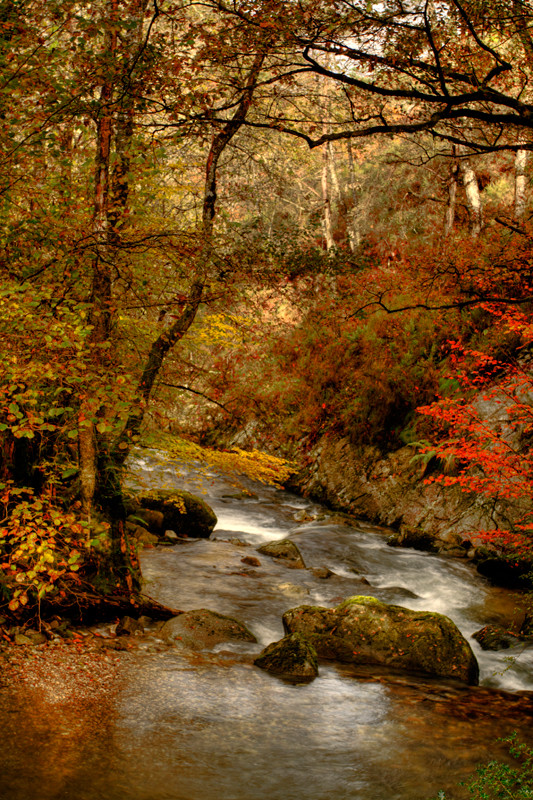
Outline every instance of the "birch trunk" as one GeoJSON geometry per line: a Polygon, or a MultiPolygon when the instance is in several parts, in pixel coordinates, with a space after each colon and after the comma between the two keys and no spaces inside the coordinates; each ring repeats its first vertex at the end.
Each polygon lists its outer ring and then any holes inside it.
{"type": "Polygon", "coordinates": [[[527,186],[528,182],[527,173],[527,168],[530,156],[529,150],[521,149],[516,151],[515,162],[514,211],[514,216],[515,220],[519,221],[524,218],[527,204],[527,186]]]}
{"type": "Polygon", "coordinates": [[[346,223],[349,247],[351,252],[355,252],[360,247],[361,241],[361,235],[359,223],[359,208],[358,210],[359,199],[357,191],[357,184],[353,154],[350,141],[348,139],[347,144],[347,148],[349,172],[349,191],[352,202],[352,207],[348,213],[346,223]]]}
{"type": "Polygon", "coordinates": [[[481,195],[476,174],[468,159],[464,158],[460,163],[460,169],[464,186],[470,221],[470,233],[473,238],[477,238],[482,228],[482,206],[481,195]]]}
{"type": "Polygon", "coordinates": [[[321,183],[323,211],[323,225],[325,244],[327,252],[331,252],[334,247],[334,242],[332,230],[332,218],[330,192],[329,177],[329,151],[327,146],[323,146],[322,151],[322,166],[321,183]]]}
{"type": "Polygon", "coordinates": [[[445,216],[444,229],[444,236],[446,237],[450,236],[453,231],[455,222],[458,181],[459,166],[456,161],[451,166],[448,182],[448,199],[445,216]]]}

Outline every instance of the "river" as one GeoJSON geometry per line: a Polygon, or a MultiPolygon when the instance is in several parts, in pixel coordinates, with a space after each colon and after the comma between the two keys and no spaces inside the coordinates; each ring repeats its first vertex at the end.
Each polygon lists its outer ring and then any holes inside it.
{"type": "Polygon", "coordinates": [[[428,800],[444,788],[451,800],[461,800],[468,795],[456,785],[481,761],[506,752],[495,740],[513,731],[532,744],[533,688],[533,647],[484,653],[470,635],[488,622],[508,624],[515,612],[513,594],[490,586],[468,563],[386,545],[388,531],[339,516],[312,502],[270,487],[241,485],[208,472],[187,471],[154,451],[143,451],[132,461],[130,481],[135,488],[188,488],[203,494],[219,518],[211,539],[145,550],[141,559],[148,595],[179,610],[206,608],[239,618],[256,634],[258,644],[236,643],[188,656],[162,644],[155,633],[140,638],[136,648],[107,660],[108,678],[83,661],[56,665],[48,683],[40,674],[0,689],[0,799],[5,800],[233,800],[428,800]],[[480,664],[480,688],[321,662],[319,677],[310,684],[287,683],[254,667],[250,656],[283,635],[281,614],[289,608],[305,603],[332,606],[353,594],[367,594],[414,609],[435,610],[452,618],[470,641],[480,664]],[[327,567],[334,575],[324,580],[309,570],[292,570],[255,552],[260,543],[289,536],[297,543],[308,567],[327,567]],[[260,566],[250,566],[241,560],[247,556],[259,557],[260,566]]]}

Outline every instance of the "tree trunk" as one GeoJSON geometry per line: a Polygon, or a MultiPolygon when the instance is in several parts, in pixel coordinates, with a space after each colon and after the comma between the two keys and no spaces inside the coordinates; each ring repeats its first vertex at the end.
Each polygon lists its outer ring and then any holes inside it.
{"type": "MultiPolygon", "coordinates": [[[[89,350],[88,357],[97,363],[103,363],[106,358],[102,345],[108,344],[111,324],[112,283],[108,244],[108,218],[110,187],[109,174],[113,126],[112,115],[112,105],[114,89],[114,76],[111,70],[101,88],[97,127],[92,230],[94,253],[92,265],[92,281],[88,322],[91,329],[88,339],[89,350]]],[[[90,521],[96,486],[97,456],[96,430],[91,420],[94,415],[89,397],[83,397],[80,406],[78,432],[78,446],[82,505],[84,516],[90,521]]],[[[106,56],[114,63],[116,52],[117,38],[114,23],[117,13],[117,0],[110,0],[107,7],[107,28],[104,46],[106,56]]]]}
{"type": "Polygon", "coordinates": [[[361,234],[359,222],[359,198],[357,190],[357,183],[353,153],[350,141],[348,139],[346,143],[347,148],[349,177],[349,198],[346,221],[346,226],[349,248],[352,253],[356,251],[361,245],[361,234]]]}
{"type": "Polygon", "coordinates": [[[124,428],[114,444],[111,455],[111,462],[116,469],[123,466],[133,443],[140,433],[142,424],[155,383],[166,357],[171,350],[185,335],[194,321],[203,299],[206,275],[211,257],[214,219],[216,212],[217,188],[217,171],[220,157],[229,143],[244,123],[252,101],[255,87],[264,59],[264,54],[257,54],[251,68],[239,103],[233,116],[213,138],[206,163],[201,231],[203,245],[195,271],[195,275],[187,301],[180,315],[173,324],[164,330],[152,344],[138,385],[134,402],[124,428]]]}
{"type": "Polygon", "coordinates": [[[455,222],[457,190],[458,182],[459,166],[456,160],[452,164],[447,185],[448,191],[448,199],[445,216],[444,227],[444,236],[446,237],[450,236],[453,231],[455,222]]]}
{"type": "Polygon", "coordinates": [[[470,224],[470,233],[473,238],[477,238],[482,228],[482,204],[479,186],[476,174],[468,159],[463,158],[460,163],[460,168],[463,180],[463,185],[465,189],[466,199],[469,212],[470,224]]]}
{"type": "Polygon", "coordinates": [[[520,221],[525,215],[527,204],[527,186],[528,182],[527,173],[527,168],[530,155],[529,150],[521,149],[516,151],[515,159],[514,216],[515,220],[520,221]]]}
{"type": "Polygon", "coordinates": [[[327,252],[331,252],[334,247],[334,242],[332,230],[332,218],[329,179],[329,149],[325,144],[322,148],[322,165],[321,184],[322,194],[323,216],[323,225],[325,244],[327,252]]]}

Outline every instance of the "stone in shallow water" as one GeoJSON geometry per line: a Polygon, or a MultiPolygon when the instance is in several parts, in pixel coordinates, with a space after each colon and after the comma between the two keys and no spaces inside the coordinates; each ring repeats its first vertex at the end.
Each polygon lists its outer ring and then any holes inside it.
{"type": "Polygon", "coordinates": [[[122,617],[116,627],[116,636],[127,635],[133,635],[136,633],[144,633],[144,626],[140,621],[128,616],[122,617]]]}
{"type": "Polygon", "coordinates": [[[245,556],[241,558],[241,562],[247,565],[256,567],[261,566],[261,563],[259,559],[255,557],[251,556],[245,556]]]}
{"type": "Polygon", "coordinates": [[[159,632],[163,639],[193,650],[208,649],[224,641],[234,640],[256,642],[256,637],[240,622],[230,617],[205,609],[200,609],[185,612],[166,621],[159,632]]]}
{"type": "Polygon", "coordinates": [[[284,539],[267,543],[256,550],[260,553],[278,559],[283,560],[289,567],[301,569],[305,569],[305,564],[298,548],[291,539],[284,539]]]}
{"type": "Polygon", "coordinates": [[[287,611],[283,616],[285,630],[289,633],[298,632],[305,636],[315,648],[320,657],[351,663],[384,665],[407,672],[423,673],[437,677],[453,678],[471,684],[477,684],[479,675],[478,665],[470,646],[453,622],[445,616],[432,612],[414,611],[398,606],[385,604],[372,597],[358,596],[347,599],[335,609],[312,606],[301,606],[287,611]]]}
{"type": "Polygon", "coordinates": [[[289,583],[282,583],[277,585],[277,590],[283,595],[287,597],[298,598],[302,598],[309,595],[309,590],[305,587],[299,586],[295,584],[289,583]]]}
{"type": "Polygon", "coordinates": [[[254,661],[255,665],[264,670],[280,676],[311,680],[318,675],[318,662],[316,650],[305,637],[298,633],[294,633],[286,636],[279,641],[268,645],[254,661]]]}
{"type": "Polygon", "coordinates": [[[319,567],[317,568],[312,568],[310,570],[315,577],[321,579],[328,579],[335,576],[335,573],[326,567],[319,567]]]}

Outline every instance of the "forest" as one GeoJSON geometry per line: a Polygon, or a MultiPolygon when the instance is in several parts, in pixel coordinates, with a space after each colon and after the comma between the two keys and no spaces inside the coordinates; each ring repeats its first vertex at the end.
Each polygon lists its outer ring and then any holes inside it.
{"type": "Polygon", "coordinates": [[[533,278],[530,173],[533,120],[533,13],[526,0],[428,0],[424,2],[320,2],[120,0],[2,0],[0,7],[1,306],[0,362],[2,371],[0,414],[2,611],[17,617],[59,609],[95,591],[133,597],[138,589],[137,556],[126,532],[122,474],[131,449],[163,430],[196,445],[231,448],[232,437],[246,434],[246,445],[295,462],[324,434],[387,453],[410,444],[414,458],[433,465],[426,479],[490,498],[519,500],[523,513],[507,528],[478,532],[510,558],[531,561],[533,379],[531,368],[533,278]],[[499,425],[487,425],[474,400],[482,394],[503,407],[499,425]]]}

